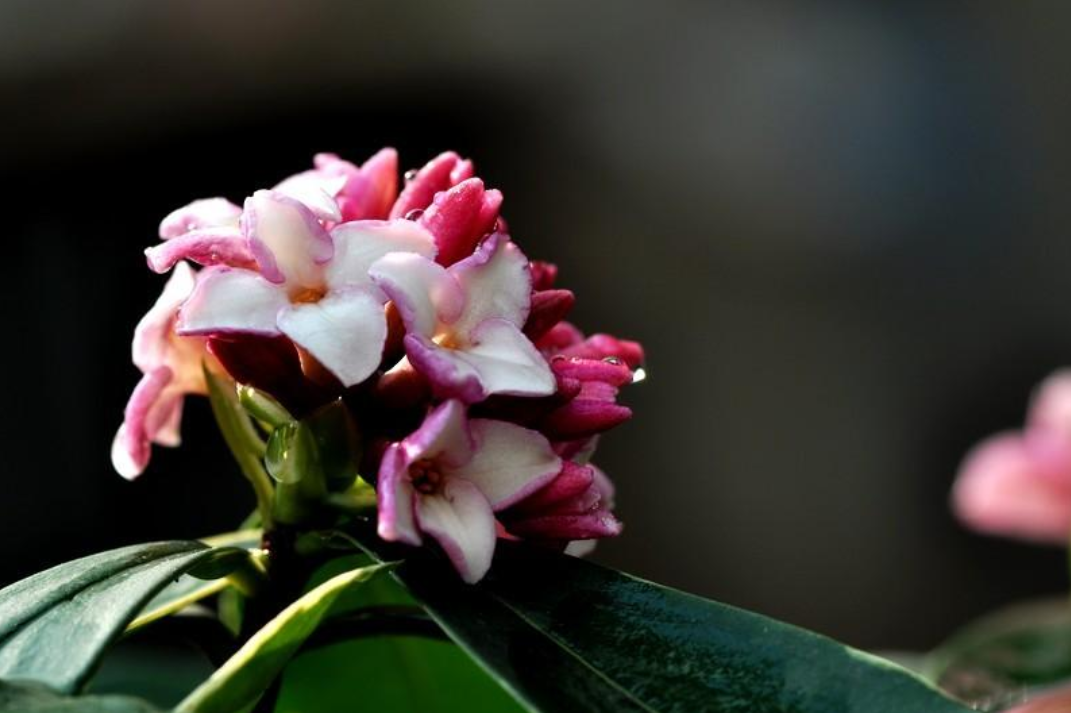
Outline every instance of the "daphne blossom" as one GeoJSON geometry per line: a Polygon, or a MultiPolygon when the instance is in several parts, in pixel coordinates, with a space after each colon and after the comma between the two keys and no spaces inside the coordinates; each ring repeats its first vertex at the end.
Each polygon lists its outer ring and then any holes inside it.
{"type": "Polygon", "coordinates": [[[418,545],[424,533],[436,539],[466,582],[475,582],[482,578],[490,566],[496,539],[494,512],[506,508],[548,484],[561,471],[562,463],[543,435],[507,422],[483,419],[466,419],[464,405],[458,400],[448,400],[431,412],[417,431],[399,443],[391,445],[383,455],[377,483],[379,515],[378,532],[383,539],[418,545]]]}
{"type": "Polygon", "coordinates": [[[1042,382],[1032,401],[1024,431],[999,434],[983,442],[969,453],[960,469],[953,491],[953,505],[961,520],[979,531],[1065,545],[1071,533],[1071,371],[1060,371],[1042,382]]]}

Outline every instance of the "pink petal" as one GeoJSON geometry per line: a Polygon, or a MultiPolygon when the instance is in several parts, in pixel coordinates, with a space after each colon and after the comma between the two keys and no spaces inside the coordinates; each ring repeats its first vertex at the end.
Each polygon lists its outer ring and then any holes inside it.
{"type": "Polygon", "coordinates": [[[558,268],[555,264],[544,261],[537,260],[531,262],[532,282],[534,291],[552,290],[557,278],[558,268]]]}
{"type": "Polygon", "coordinates": [[[568,315],[575,305],[575,295],[569,290],[541,290],[532,293],[530,312],[522,330],[533,342],[537,341],[568,315]]]}
{"type": "Polygon", "coordinates": [[[329,293],[317,302],[285,306],[278,314],[277,323],[281,332],[307,351],[347,387],[364,382],[380,365],[387,328],[383,305],[377,294],[361,289],[349,289],[329,293]]]}
{"type": "Polygon", "coordinates": [[[1036,391],[1029,410],[1028,421],[1028,429],[1043,429],[1062,434],[1071,439],[1071,370],[1061,370],[1051,375],[1043,381],[1036,391]]]}
{"type": "Polygon", "coordinates": [[[466,296],[464,312],[452,327],[456,334],[463,336],[490,318],[508,321],[519,328],[523,326],[528,316],[531,296],[531,281],[527,258],[504,234],[494,234],[485,241],[474,255],[454,265],[448,270],[457,280],[466,296]]]}
{"type": "Polygon", "coordinates": [[[415,516],[415,491],[412,486],[408,474],[409,461],[401,444],[394,444],[388,448],[382,457],[377,480],[377,498],[378,520],[377,531],[380,537],[388,541],[400,541],[414,546],[421,544],[421,537],[416,527],[415,516]]]}
{"type": "Polygon", "coordinates": [[[151,442],[155,433],[149,429],[148,424],[154,411],[172,378],[171,370],[165,366],[161,366],[144,375],[135,388],[125,409],[124,420],[114,439],[111,454],[113,466],[119,474],[128,479],[133,479],[143,472],[149,461],[151,450],[151,442]]]}
{"type": "Polygon", "coordinates": [[[293,287],[318,287],[322,280],[322,265],[331,259],[334,251],[331,237],[308,208],[300,202],[278,193],[262,190],[247,199],[241,221],[242,230],[265,278],[274,283],[288,283],[293,287]]]}
{"type": "Polygon", "coordinates": [[[171,346],[171,334],[178,309],[191,294],[195,286],[195,275],[189,264],[181,263],[175,267],[158,300],[139,322],[135,329],[132,345],[132,361],[143,372],[147,372],[166,363],[171,346]]]}
{"type": "Polygon", "coordinates": [[[642,346],[637,342],[618,339],[612,336],[604,334],[596,334],[579,343],[564,348],[558,353],[563,356],[593,359],[618,358],[632,369],[636,369],[644,363],[644,352],[642,346]]]}
{"type": "Polygon", "coordinates": [[[194,201],[170,213],[164,218],[159,227],[159,236],[165,240],[183,235],[193,230],[217,227],[237,227],[241,211],[240,207],[223,198],[208,198],[194,201]]]}
{"type": "Polygon", "coordinates": [[[491,565],[496,539],[495,522],[490,505],[477,487],[468,481],[459,479],[448,479],[440,493],[429,495],[418,494],[416,512],[420,529],[437,540],[464,581],[471,584],[478,582],[487,572],[491,565]]]}
{"type": "Polygon", "coordinates": [[[280,310],[290,305],[286,293],[282,288],[267,281],[257,273],[224,267],[209,267],[200,273],[194,291],[180,310],[176,330],[179,335],[203,335],[232,332],[267,335],[279,335],[276,319],[280,310]]]}
{"type": "Polygon", "coordinates": [[[1026,703],[1011,709],[1007,709],[1004,713],[1068,713],[1071,709],[1071,688],[1064,687],[1055,691],[1043,693],[1026,703]]]}
{"type": "Polygon", "coordinates": [[[510,523],[508,529],[512,534],[527,538],[559,540],[580,540],[618,536],[623,529],[619,520],[607,511],[599,510],[591,513],[582,514],[552,515],[522,519],[510,523]]]}
{"type": "Polygon", "coordinates": [[[507,422],[483,419],[471,419],[469,424],[476,447],[472,459],[460,468],[450,471],[449,476],[463,478],[475,484],[489,501],[495,511],[503,509],[544,487],[558,475],[562,466],[561,459],[555,454],[546,438],[537,432],[507,422]]]}
{"type": "Polygon", "coordinates": [[[402,442],[407,458],[407,466],[421,459],[432,459],[446,467],[456,469],[461,467],[472,459],[475,445],[465,414],[464,405],[456,400],[448,400],[436,407],[424,420],[420,428],[402,442]]]}
{"type": "Polygon", "coordinates": [[[249,249],[246,241],[237,228],[206,228],[191,231],[183,235],[151,247],[145,250],[147,261],[151,270],[161,274],[166,272],[183,259],[202,265],[225,265],[250,269],[256,268],[256,261],[249,249]]]}
{"type": "Polygon", "coordinates": [[[385,256],[392,253],[408,253],[430,258],[435,254],[434,242],[430,233],[412,221],[401,220],[391,221],[375,221],[370,220],[341,223],[330,232],[335,248],[335,255],[325,268],[325,281],[332,290],[350,286],[366,287],[373,285],[369,273],[371,266],[385,256]]]}
{"type": "Polygon", "coordinates": [[[967,457],[956,480],[952,495],[954,509],[959,517],[971,527],[979,531],[1039,541],[1066,544],[1071,527],[1071,444],[1049,443],[1044,446],[1015,434],[1006,434],[992,438],[976,447],[967,457]]]}
{"type": "Polygon", "coordinates": [[[517,503],[513,510],[519,513],[537,514],[553,506],[581,495],[592,487],[595,481],[594,468],[583,466],[564,460],[560,473],[547,485],[522,501],[517,503]]]}
{"type": "MultiPolygon", "coordinates": [[[[435,194],[451,187],[463,173],[452,177],[452,174],[462,161],[456,153],[447,151],[441,154],[420,169],[416,176],[406,184],[390,212],[389,218],[404,218],[410,211],[426,209],[431,203],[435,194]]],[[[471,171],[471,164],[468,164],[468,171],[471,171]]]]}
{"type": "Polygon", "coordinates": [[[482,180],[472,177],[435,196],[431,205],[418,221],[434,235],[438,251],[437,261],[445,267],[473,254],[479,240],[494,228],[502,201],[502,194],[498,190],[485,191],[482,180]]]}
{"type": "Polygon", "coordinates": [[[385,148],[375,154],[359,168],[331,154],[318,154],[313,160],[319,170],[330,175],[346,175],[346,184],[336,198],[345,221],[373,219],[386,219],[397,197],[398,187],[398,157],[395,149],[385,148]]]}
{"type": "Polygon", "coordinates": [[[465,296],[457,282],[443,267],[424,257],[409,253],[392,253],[375,262],[369,271],[371,278],[392,300],[410,334],[430,338],[436,334],[438,323],[456,320],[464,307],[465,296]]]}
{"type": "Polygon", "coordinates": [[[555,325],[542,336],[534,340],[537,346],[541,351],[549,356],[557,355],[567,348],[581,343],[584,338],[583,333],[573,325],[563,321],[555,325]]]}
{"type": "Polygon", "coordinates": [[[272,191],[289,197],[302,203],[319,219],[334,222],[340,221],[343,217],[334,197],[342,190],[346,183],[346,177],[342,175],[330,175],[313,169],[291,176],[275,186],[272,191]]]}

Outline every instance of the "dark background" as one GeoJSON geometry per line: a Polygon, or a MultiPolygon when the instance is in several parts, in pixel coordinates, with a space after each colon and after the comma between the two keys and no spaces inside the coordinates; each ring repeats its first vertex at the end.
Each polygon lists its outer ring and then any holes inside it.
{"type": "Polygon", "coordinates": [[[780,617],[867,647],[928,647],[959,623],[1001,602],[1065,587],[1063,552],[978,537],[962,531],[947,511],[947,493],[961,454],[978,438],[1020,422],[1029,389],[1052,369],[1071,361],[1071,316],[1068,312],[1071,7],[1065,3],[948,2],[827,4],[565,2],[176,2],[11,0],[0,4],[0,180],[3,184],[3,495],[0,499],[0,580],[8,581],[61,559],[124,543],[228,530],[252,505],[201,400],[189,407],[183,449],[157,452],[149,473],[132,485],[110,471],[109,445],[137,371],[129,363],[130,331],[163,285],[141,257],[164,213],[198,196],[225,195],[234,200],[307,166],[313,152],[330,149],[359,162],[383,145],[396,146],[407,169],[450,147],[474,158],[485,181],[504,190],[509,225],[530,256],[554,259],[580,300],[575,322],[642,340],[648,349],[650,380],[626,393],[637,418],[604,440],[598,461],[618,482],[626,534],[601,548],[596,558],[648,578],[780,617]]]}

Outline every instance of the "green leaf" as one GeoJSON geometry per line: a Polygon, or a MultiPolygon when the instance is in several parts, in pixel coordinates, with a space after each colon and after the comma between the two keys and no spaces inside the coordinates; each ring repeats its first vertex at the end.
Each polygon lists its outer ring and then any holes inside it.
{"type": "Polygon", "coordinates": [[[367,580],[390,565],[381,564],[352,570],[335,576],[295,601],[249,639],[246,644],[207,680],[176,707],[176,713],[232,713],[255,701],[317,627],[340,595],[351,585],[367,580]]]}
{"type": "MultiPolygon", "coordinates": [[[[759,615],[676,591],[574,558],[500,541],[492,572],[479,586],[465,586],[441,560],[417,552],[394,572],[454,640],[533,711],[641,712],[808,713],[966,713],[967,709],[945,697],[919,677],[894,664],[850,648],[822,636],[759,615]]],[[[396,552],[367,533],[362,540],[380,556],[396,552]]]]}
{"type": "Polygon", "coordinates": [[[454,643],[410,636],[378,636],[349,641],[301,654],[287,667],[275,713],[335,713],[352,710],[372,711],[376,713],[520,713],[524,710],[454,643]]]}
{"type": "Polygon", "coordinates": [[[1065,598],[1018,604],[985,616],[961,629],[928,656],[924,668],[925,674],[943,688],[983,710],[999,709],[1002,705],[1020,701],[1029,692],[1071,679],[1071,607],[1065,598]]]}
{"type": "Polygon", "coordinates": [[[81,688],[93,671],[106,647],[117,638],[149,600],[170,582],[194,568],[218,562],[220,557],[230,558],[233,551],[212,549],[199,542],[176,541],[130,546],[94,555],[56,566],[0,590],[0,678],[34,678],[63,693],[71,693],[81,688]]]}
{"type": "Polygon", "coordinates": [[[128,696],[98,695],[75,697],[61,695],[40,684],[23,682],[17,683],[0,681],[0,713],[163,713],[147,702],[128,696]]]}

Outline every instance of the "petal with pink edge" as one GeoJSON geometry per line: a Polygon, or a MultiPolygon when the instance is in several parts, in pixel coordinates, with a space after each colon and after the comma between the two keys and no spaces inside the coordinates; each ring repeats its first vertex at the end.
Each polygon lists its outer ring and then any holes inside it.
{"type": "Polygon", "coordinates": [[[1045,379],[1037,389],[1031,402],[1028,419],[1028,428],[1044,429],[1071,437],[1071,370],[1065,369],[1056,372],[1045,379]]]}
{"type": "Polygon", "coordinates": [[[196,200],[170,213],[164,218],[159,227],[159,236],[163,239],[175,238],[193,230],[212,227],[237,227],[242,208],[223,198],[213,198],[196,200]]]}
{"type": "Polygon", "coordinates": [[[331,259],[334,251],[331,238],[312,212],[301,202],[277,192],[261,190],[246,200],[241,222],[242,230],[265,278],[274,283],[288,283],[292,286],[318,286],[322,280],[324,263],[331,259]]]}
{"type": "Polygon", "coordinates": [[[438,323],[456,320],[465,305],[465,296],[458,284],[444,268],[431,260],[415,254],[405,253],[392,253],[375,262],[369,272],[372,279],[389,297],[395,304],[409,333],[428,338],[435,336],[438,323]]]}
{"type": "Polygon", "coordinates": [[[404,440],[403,445],[410,463],[423,459],[433,459],[446,468],[459,468],[472,459],[475,445],[466,420],[464,404],[455,400],[448,400],[436,407],[424,420],[420,428],[404,440]]]}
{"type": "Polygon", "coordinates": [[[415,177],[406,184],[391,210],[390,218],[404,218],[410,211],[426,209],[431,203],[435,194],[447,189],[457,181],[454,172],[462,162],[456,153],[447,151],[434,158],[418,171],[415,177]]]}
{"type": "Polygon", "coordinates": [[[441,491],[430,495],[418,495],[416,513],[420,529],[437,540],[464,581],[471,584],[478,582],[490,568],[496,540],[495,522],[491,507],[485,497],[473,483],[459,479],[447,479],[441,491]]]}
{"type": "Polygon", "coordinates": [[[329,293],[317,302],[287,306],[279,313],[277,322],[280,330],[298,345],[304,348],[347,387],[363,382],[375,371],[381,360],[387,327],[382,300],[370,290],[351,289],[329,293]]]}
{"type": "Polygon", "coordinates": [[[482,244],[474,255],[453,265],[449,270],[461,286],[466,296],[465,310],[452,328],[459,334],[464,335],[489,319],[501,319],[520,327],[524,325],[529,313],[531,292],[531,280],[527,257],[504,235],[495,233],[482,244]]]}
{"type": "Polygon", "coordinates": [[[562,466],[561,459],[555,454],[546,438],[539,433],[507,422],[483,419],[472,419],[469,423],[476,448],[472,459],[462,467],[450,472],[450,477],[459,477],[475,484],[488,500],[496,511],[505,508],[544,487],[558,475],[562,466]]]}
{"type": "Polygon", "coordinates": [[[177,263],[183,260],[188,260],[204,266],[225,265],[250,269],[256,267],[256,261],[248,247],[247,242],[237,228],[206,228],[193,231],[146,249],[145,253],[149,267],[153,271],[160,274],[167,272],[177,263]]]}
{"type": "Polygon", "coordinates": [[[399,541],[415,546],[421,544],[421,538],[415,524],[415,492],[410,481],[407,470],[410,463],[401,444],[394,444],[387,449],[382,457],[377,480],[378,519],[377,530],[380,537],[388,541],[399,541]]]}
{"type": "Polygon", "coordinates": [[[343,218],[334,197],[342,190],[346,183],[346,177],[342,175],[330,175],[314,169],[291,176],[278,184],[272,190],[301,202],[319,219],[336,222],[343,218]]]}
{"type": "Polygon", "coordinates": [[[276,335],[280,333],[276,320],[280,310],[290,304],[283,288],[269,282],[256,273],[244,270],[210,266],[200,273],[194,291],[179,311],[176,332],[180,335],[203,335],[233,332],[266,335],[276,335]]]}
{"type": "Polygon", "coordinates": [[[459,354],[479,373],[480,380],[487,393],[527,396],[541,396],[555,393],[556,381],[545,359],[514,324],[500,319],[489,319],[477,327],[471,334],[474,344],[459,354]]]}
{"type": "Polygon", "coordinates": [[[175,268],[154,305],[142,318],[135,328],[132,346],[132,361],[144,373],[164,363],[169,346],[169,337],[177,311],[182,304],[191,294],[196,284],[194,272],[188,264],[180,263],[175,268]]]}
{"type": "Polygon", "coordinates": [[[338,225],[330,232],[335,245],[335,255],[325,269],[325,279],[330,289],[339,289],[349,286],[369,287],[372,283],[369,271],[373,264],[390,253],[409,253],[428,258],[434,257],[435,247],[431,233],[412,221],[398,220],[394,221],[355,221],[338,225]]]}
{"type": "Polygon", "coordinates": [[[133,479],[143,472],[149,461],[151,449],[151,440],[153,435],[148,428],[151,416],[172,377],[171,370],[164,365],[144,375],[133,391],[124,412],[124,422],[120,427],[113,442],[111,453],[113,468],[126,479],[133,479]]]}

